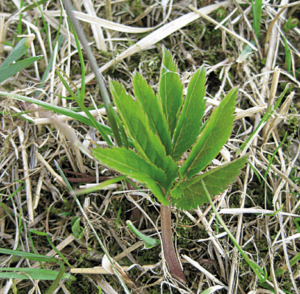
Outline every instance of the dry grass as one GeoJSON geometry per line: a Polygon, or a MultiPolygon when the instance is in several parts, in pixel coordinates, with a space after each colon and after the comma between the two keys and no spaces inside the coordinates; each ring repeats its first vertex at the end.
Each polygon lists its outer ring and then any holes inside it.
{"type": "MultiPolygon", "coordinates": [[[[300,2],[293,3],[285,8],[274,25],[268,41],[267,33],[280,9],[280,3],[263,5],[260,37],[252,47],[255,48],[246,60],[240,61],[241,52],[253,37],[251,3],[243,4],[239,1],[222,1],[221,5],[209,1],[198,1],[197,14],[187,7],[197,1],[174,1],[163,7],[163,1],[105,1],[75,0],[74,4],[105,80],[110,77],[120,81],[131,92],[131,75],[136,68],[157,89],[162,45],[170,49],[178,63],[182,79],[186,86],[191,75],[204,63],[208,75],[207,116],[232,86],[240,86],[234,132],[213,164],[217,165],[231,160],[239,148],[254,131],[269,106],[275,105],[287,82],[291,82],[295,88],[285,98],[270,120],[250,140],[243,152],[249,152],[249,162],[235,184],[214,200],[220,214],[244,250],[261,268],[265,267],[269,276],[268,280],[277,293],[300,293],[299,262],[290,267],[290,260],[300,253],[299,232],[294,221],[300,216],[299,179],[299,83],[293,73],[300,68],[300,30],[282,31],[284,20],[291,16],[300,18],[300,2]],[[214,11],[221,6],[226,9],[228,16],[224,24],[215,30],[214,11]],[[283,35],[288,40],[292,55],[292,73],[287,73],[283,35]],[[282,275],[275,277],[275,273],[281,266],[285,269],[282,275]],[[281,145],[285,132],[288,136],[281,145]]],[[[105,293],[122,293],[122,287],[107,265],[99,246],[54,165],[54,159],[59,163],[74,189],[89,183],[98,183],[115,174],[82,153],[52,125],[45,110],[13,98],[1,97],[0,200],[0,247],[33,252],[33,246],[38,253],[50,256],[57,255],[46,240],[34,234],[28,235],[28,228],[47,232],[57,248],[73,266],[72,272],[77,278],[77,282],[62,281],[57,293],[98,293],[97,286],[105,293]],[[74,238],[71,229],[71,219],[80,215],[85,232],[81,240],[74,238]]],[[[258,284],[257,278],[242,259],[222,228],[218,226],[208,205],[189,212],[173,209],[174,239],[188,282],[184,288],[170,277],[160,255],[161,246],[141,251],[143,243],[128,230],[124,221],[130,218],[134,207],[140,209],[140,219],[136,224],[144,234],[154,236],[160,231],[159,204],[152,205],[148,191],[141,186],[139,191],[120,183],[103,190],[79,197],[84,210],[111,256],[119,265],[126,281],[132,292],[155,293],[199,293],[214,285],[222,286],[216,293],[270,293],[258,284]],[[137,202],[130,195],[138,195],[137,202]]],[[[21,32],[37,36],[28,55],[44,55],[38,64],[21,72],[0,85],[2,91],[36,98],[62,107],[77,107],[75,102],[60,97],[69,95],[54,71],[59,67],[69,78],[69,86],[80,87],[80,66],[74,37],[70,33],[64,13],[60,30],[64,38],[60,50],[53,48],[59,24],[60,1],[48,1],[47,3],[23,13],[21,32]],[[53,53],[55,57],[54,66],[42,88],[37,88],[53,53]]],[[[19,20],[18,1],[4,1],[0,2],[0,40],[15,44],[19,20]]],[[[48,282],[15,281],[1,280],[0,293],[7,293],[14,287],[21,293],[45,293],[48,282]]],[[[103,140],[94,129],[70,119],[68,124],[75,130],[77,138],[88,148],[96,142],[103,145],[103,140]]],[[[85,106],[101,105],[99,90],[87,65],[85,106]]],[[[39,263],[15,259],[2,255],[0,259],[0,267],[40,267],[39,263]]],[[[1,59],[8,55],[9,46],[0,44],[1,59]]],[[[93,112],[99,121],[106,121],[105,111],[93,112]]]]}

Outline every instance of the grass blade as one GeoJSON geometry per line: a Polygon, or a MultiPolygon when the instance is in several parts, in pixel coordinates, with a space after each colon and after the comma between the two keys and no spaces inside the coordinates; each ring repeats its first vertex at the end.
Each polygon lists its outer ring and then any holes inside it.
{"type": "Polygon", "coordinates": [[[253,27],[256,37],[259,38],[260,27],[261,21],[262,1],[263,0],[255,0],[255,3],[253,3],[253,0],[251,0],[252,5],[253,19],[253,27]]]}
{"type": "MultiPolygon", "coordinates": [[[[99,243],[103,251],[107,257],[113,268],[115,273],[119,280],[126,294],[130,294],[130,292],[115,266],[105,247],[100,239],[98,235],[87,216],[82,207],[76,195],[73,194],[74,199],[80,210],[94,234],[95,237],[99,243]]],[[[70,191],[71,193],[73,189],[71,186],[61,169],[56,161],[54,159],[54,162],[60,174],[64,180],[70,191]]]]}
{"type": "Polygon", "coordinates": [[[101,126],[99,129],[99,125],[95,119],[86,108],[83,103],[81,99],[80,99],[74,94],[69,86],[62,76],[59,72],[60,71],[56,71],[56,72],[63,84],[65,86],[69,93],[79,106],[85,113],[93,124],[93,128],[94,126],[100,133],[109,146],[113,146],[113,144],[109,138],[106,134],[102,129],[101,126]]]}
{"type": "Polygon", "coordinates": [[[7,67],[14,62],[24,55],[30,47],[31,44],[34,39],[34,36],[30,36],[26,38],[24,38],[18,42],[18,43],[10,54],[3,62],[0,67],[0,69],[6,68],[7,67]]]}
{"type": "Polygon", "coordinates": [[[6,67],[0,67],[0,84],[8,78],[14,75],[41,58],[41,56],[36,56],[38,57],[32,57],[15,63],[6,67]]]}
{"type": "Polygon", "coordinates": [[[17,256],[25,258],[32,260],[39,261],[48,262],[52,262],[57,263],[58,261],[56,258],[52,257],[45,256],[38,254],[25,252],[16,250],[12,250],[8,249],[0,248],[0,253],[5,254],[14,255],[12,256],[17,256]]]}
{"type": "MultiPolygon", "coordinates": [[[[52,281],[56,279],[59,273],[58,271],[44,269],[26,268],[2,268],[1,270],[6,271],[4,272],[0,272],[0,278],[5,278],[12,279],[10,278],[27,280],[30,278],[26,275],[24,275],[20,272],[23,272],[29,275],[32,279],[39,280],[52,280],[52,281]]],[[[71,275],[66,273],[63,273],[62,279],[70,279],[71,275]]]]}
{"type": "Polygon", "coordinates": [[[122,175],[124,176],[115,177],[115,178],[104,181],[98,185],[89,188],[78,190],[74,190],[73,189],[72,194],[78,195],[77,196],[85,194],[94,193],[92,192],[98,191],[105,188],[106,187],[110,185],[121,181],[126,179],[126,176],[122,175]]]}

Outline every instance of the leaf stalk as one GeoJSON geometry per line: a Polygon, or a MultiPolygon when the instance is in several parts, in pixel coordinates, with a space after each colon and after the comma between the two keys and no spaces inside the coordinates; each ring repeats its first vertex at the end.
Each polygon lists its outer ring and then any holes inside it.
{"type": "Polygon", "coordinates": [[[172,277],[178,280],[185,285],[187,281],[183,273],[182,269],[175,251],[174,245],[172,240],[171,213],[171,204],[168,205],[170,206],[166,206],[162,204],[161,207],[161,220],[162,240],[163,250],[164,256],[168,265],[172,277]]]}

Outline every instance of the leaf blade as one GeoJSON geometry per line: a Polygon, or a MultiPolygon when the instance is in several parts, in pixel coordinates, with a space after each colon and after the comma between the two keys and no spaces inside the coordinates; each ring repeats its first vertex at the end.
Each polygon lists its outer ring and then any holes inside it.
{"type": "Polygon", "coordinates": [[[27,52],[30,47],[31,43],[33,42],[34,38],[33,36],[29,36],[20,40],[9,55],[3,62],[0,67],[2,69],[7,67],[15,61],[19,59],[21,57],[27,52]]]}
{"type": "MultiPolygon", "coordinates": [[[[59,273],[58,271],[44,269],[24,268],[4,268],[6,269],[1,269],[5,271],[6,272],[0,272],[0,278],[8,278],[23,279],[27,280],[29,279],[28,274],[32,279],[41,280],[55,280],[57,277],[59,273]],[[20,272],[23,272],[27,274],[27,275],[24,275],[20,272]]],[[[72,275],[65,273],[63,275],[63,279],[69,279],[72,275]]]]}
{"type": "Polygon", "coordinates": [[[121,173],[142,183],[146,183],[149,188],[158,199],[161,202],[165,205],[168,205],[168,201],[165,196],[161,188],[157,183],[165,183],[167,179],[165,173],[154,165],[146,161],[138,155],[132,150],[118,147],[115,147],[111,149],[105,148],[107,149],[97,148],[93,149],[92,152],[95,157],[100,163],[121,173]]]}
{"type": "Polygon", "coordinates": [[[196,140],[201,128],[201,119],[203,115],[205,108],[206,100],[204,100],[206,89],[205,84],[206,80],[206,76],[204,67],[201,67],[193,76],[189,84],[186,98],[184,104],[183,109],[181,113],[175,130],[173,142],[172,147],[172,156],[175,160],[179,160],[182,154],[189,149],[196,140]]]}
{"type": "Polygon", "coordinates": [[[220,193],[225,190],[228,186],[234,182],[240,171],[244,166],[247,161],[247,155],[228,163],[213,169],[208,172],[194,178],[181,183],[179,187],[183,192],[184,196],[178,199],[171,199],[172,203],[177,205],[179,209],[189,210],[192,208],[196,208],[207,202],[207,198],[202,186],[201,180],[204,180],[207,189],[211,195],[216,195],[220,193]]]}
{"type": "MultiPolygon", "coordinates": [[[[13,94],[1,91],[0,90],[0,95],[7,96],[5,97],[12,96],[14,99],[24,101],[38,105],[45,108],[46,109],[62,115],[64,115],[73,119],[81,122],[92,127],[95,127],[95,124],[87,117],[67,108],[65,108],[51,104],[46,102],[31,98],[17,94],[13,94]]],[[[97,124],[97,128],[102,128],[102,132],[104,132],[108,135],[114,137],[114,135],[112,129],[104,124],[102,124],[96,121],[95,123],[97,124]]],[[[132,143],[130,140],[130,145],[132,145],[132,143]]]]}
{"type": "Polygon", "coordinates": [[[183,102],[183,86],[181,83],[179,76],[177,72],[177,67],[169,51],[163,48],[163,60],[161,70],[159,88],[159,96],[161,100],[164,115],[165,115],[168,124],[169,132],[172,139],[173,133],[176,126],[177,122],[178,115],[183,102]]]}
{"type": "Polygon", "coordinates": [[[160,182],[165,189],[168,190],[177,176],[178,170],[177,164],[173,161],[171,157],[166,155],[165,149],[157,135],[153,133],[149,125],[148,119],[145,114],[140,103],[132,98],[125,90],[121,84],[115,81],[110,81],[110,86],[112,94],[128,135],[132,138],[134,146],[141,157],[148,162],[153,164],[162,170],[167,174],[166,183],[160,182]]]}
{"type": "Polygon", "coordinates": [[[88,110],[84,105],[83,101],[75,95],[72,91],[70,87],[58,70],[56,70],[56,72],[60,79],[63,84],[69,93],[77,103],[79,106],[84,112],[93,124],[93,125],[100,133],[109,146],[113,146],[113,144],[110,139],[103,130],[101,126],[100,128],[99,125],[96,120],[91,114],[88,110]]]}
{"type": "Polygon", "coordinates": [[[236,101],[237,92],[237,88],[233,88],[227,95],[220,104],[219,107],[214,110],[210,118],[210,119],[201,133],[200,137],[192,149],[189,157],[182,166],[179,171],[182,176],[185,177],[190,178],[206,167],[215,157],[219,152],[229,137],[231,132],[234,118],[233,114],[236,101]]]}
{"type": "Polygon", "coordinates": [[[166,155],[170,154],[171,150],[171,142],[170,133],[168,132],[168,128],[167,123],[162,111],[162,107],[159,100],[151,88],[144,79],[139,73],[135,72],[133,75],[132,83],[133,83],[135,97],[137,98],[146,114],[148,118],[151,129],[157,134],[160,139],[166,150],[166,155]]]}
{"type": "Polygon", "coordinates": [[[41,56],[34,56],[36,57],[31,57],[27,59],[20,61],[17,62],[6,67],[0,68],[0,83],[1,83],[10,77],[21,71],[23,69],[35,62],[41,58],[41,56]]]}

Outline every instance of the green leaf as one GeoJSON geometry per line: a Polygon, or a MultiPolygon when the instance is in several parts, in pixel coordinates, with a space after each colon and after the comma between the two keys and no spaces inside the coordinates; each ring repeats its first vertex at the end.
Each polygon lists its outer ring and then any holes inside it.
{"type": "Polygon", "coordinates": [[[183,100],[183,86],[180,80],[179,75],[177,72],[177,67],[173,60],[172,55],[166,50],[168,49],[163,48],[163,60],[161,70],[159,88],[159,96],[161,100],[163,111],[167,121],[170,134],[172,139],[174,130],[176,126],[179,113],[183,100]]]}
{"type": "Polygon", "coordinates": [[[23,257],[31,260],[48,262],[52,262],[57,263],[58,261],[56,258],[42,255],[34,253],[30,253],[21,251],[8,249],[0,248],[0,253],[3,254],[8,254],[10,255],[23,257]]]}
{"type": "MultiPolygon", "coordinates": [[[[7,93],[7,92],[0,91],[0,95],[13,97],[15,99],[35,104],[45,108],[45,109],[53,111],[56,113],[62,114],[81,122],[94,128],[96,123],[97,125],[97,129],[102,127],[102,132],[105,132],[107,135],[114,136],[114,135],[110,127],[107,126],[96,121],[96,122],[92,121],[87,117],[80,114],[67,108],[60,107],[46,102],[16,94],[7,93]]],[[[132,145],[132,141],[128,142],[132,145]]]]}
{"type": "Polygon", "coordinates": [[[259,38],[259,36],[261,20],[262,2],[264,1],[260,0],[255,0],[255,3],[253,3],[253,0],[251,0],[252,4],[253,20],[253,27],[256,37],[259,38]]]}
{"type": "Polygon", "coordinates": [[[13,50],[9,55],[3,62],[0,67],[0,69],[6,68],[7,67],[15,61],[17,60],[25,54],[30,47],[31,44],[34,39],[33,35],[28,37],[24,38],[18,42],[18,43],[14,48],[13,50]]]}
{"type": "Polygon", "coordinates": [[[117,82],[111,80],[110,85],[111,91],[119,113],[124,124],[126,131],[133,141],[133,143],[138,153],[142,158],[150,163],[152,163],[167,173],[166,183],[160,182],[165,189],[168,190],[176,178],[178,173],[178,169],[177,165],[170,156],[166,156],[166,152],[164,147],[158,136],[152,132],[147,118],[140,103],[127,94],[123,86],[117,82]]]}
{"type": "MultiPolygon", "coordinates": [[[[0,278],[7,278],[22,279],[27,280],[29,279],[28,274],[32,279],[37,280],[55,280],[57,277],[59,273],[58,271],[44,269],[26,268],[2,268],[1,270],[6,271],[4,272],[0,272],[0,278]],[[21,273],[25,273],[28,275],[25,275],[21,273]]],[[[64,273],[62,279],[68,279],[72,276],[70,274],[64,273]]]]}
{"type": "Polygon", "coordinates": [[[239,89],[235,88],[231,90],[220,104],[218,108],[214,110],[208,122],[205,127],[201,133],[200,137],[194,146],[188,158],[182,166],[179,171],[182,176],[190,178],[205,168],[215,157],[218,154],[222,147],[226,142],[230,135],[232,128],[234,118],[233,114],[238,90],[239,89]]]}
{"type": "Polygon", "coordinates": [[[20,61],[17,62],[11,65],[9,65],[6,67],[1,67],[0,70],[0,83],[1,83],[10,77],[14,75],[22,70],[33,63],[41,58],[41,56],[36,56],[38,57],[33,57],[20,61]]]}
{"type": "MultiPolygon", "coordinates": [[[[251,47],[247,44],[243,50],[240,54],[237,60],[237,62],[242,62],[244,61],[249,57],[253,50],[252,47],[251,47]]],[[[253,40],[251,40],[251,42],[255,47],[255,41],[253,40]]]]}
{"type": "Polygon", "coordinates": [[[69,93],[77,103],[81,109],[82,109],[93,124],[93,125],[100,133],[109,146],[113,146],[113,144],[110,139],[103,130],[103,128],[101,127],[99,127],[99,125],[96,120],[87,109],[84,104],[82,100],[77,97],[72,91],[70,87],[58,70],[56,70],[56,72],[60,79],[63,84],[69,93]]]}
{"type": "Polygon", "coordinates": [[[122,175],[124,176],[115,177],[111,179],[104,181],[103,181],[98,185],[87,188],[75,190],[72,191],[71,194],[80,195],[93,193],[93,192],[101,190],[108,186],[117,182],[119,182],[126,179],[126,176],[122,175]]]}
{"type": "Polygon", "coordinates": [[[38,7],[38,6],[47,2],[47,0],[39,0],[41,1],[37,1],[32,4],[27,6],[22,9],[20,13],[22,13],[26,11],[32,10],[33,8],[38,7]]]}
{"type": "Polygon", "coordinates": [[[142,183],[146,183],[148,187],[158,199],[162,203],[165,205],[168,205],[168,201],[165,197],[165,195],[162,190],[158,183],[165,183],[167,179],[166,175],[163,171],[152,164],[147,162],[136,154],[135,152],[129,149],[116,147],[108,150],[108,148],[104,149],[100,148],[92,149],[92,152],[95,157],[100,163],[121,173],[142,183]]]}
{"type": "Polygon", "coordinates": [[[183,189],[184,196],[179,199],[171,199],[172,204],[176,204],[178,208],[185,210],[189,210],[192,208],[196,208],[206,202],[207,202],[207,198],[205,192],[201,183],[201,178],[205,183],[207,189],[211,195],[216,195],[224,191],[228,186],[234,182],[236,177],[239,175],[240,171],[244,166],[247,161],[247,156],[245,156],[228,163],[213,169],[208,172],[189,180],[182,182],[179,187],[182,191],[183,189]]]}
{"type": "Polygon", "coordinates": [[[147,249],[148,249],[152,248],[161,243],[159,239],[155,239],[147,236],[140,232],[133,224],[130,220],[127,220],[126,223],[129,228],[134,234],[145,242],[144,248],[147,249]]]}
{"type": "Polygon", "coordinates": [[[71,221],[71,226],[72,232],[75,238],[77,239],[81,239],[83,235],[84,231],[84,229],[85,228],[81,227],[80,222],[81,222],[80,217],[76,216],[78,217],[74,217],[71,221]]]}
{"type": "Polygon", "coordinates": [[[133,75],[132,83],[133,83],[135,97],[138,99],[142,107],[148,118],[150,126],[154,133],[158,135],[160,139],[166,150],[167,155],[171,153],[171,139],[169,134],[168,129],[167,123],[162,111],[162,107],[158,98],[154,93],[151,86],[150,87],[147,83],[139,73],[135,72],[133,75]]]}
{"type": "Polygon", "coordinates": [[[285,45],[285,53],[286,59],[287,69],[288,73],[291,73],[291,64],[292,66],[291,52],[289,48],[289,46],[286,39],[284,35],[283,36],[283,37],[285,45]]]}
{"type": "MultiPolygon", "coordinates": [[[[40,89],[43,88],[48,78],[50,71],[52,71],[55,57],[57,56],[56,54],[56,50],[58,51],[63,43],[64,39],[64,36],[60,34],[59,39],[57,35],[57,40],[55,43],[54,48],[58,47],[56,48],[58,49],[53,49],[55,50],[52,54],[50,58],[47,66],[43,73],[43,75],[39,84],[37,87],[40,89]]],[[[36,91],[35,94],[35,98],[38,98],[41,92],[42,91],[36,91]]]]}
{"type": "Polygon", "coordinates": [[[189,149],[196,140],[199,134],[201,126],[201,119],[203,115],[205,108],[206,100],[204,99],[206,91],[205,83],[206,81],[205,69],[202,66],[192,77],[188,87],[187,94],[182,111],[179,118],[174,135],[172,149],[172,156],[175,160],[179,160],[182,154],[189,149]]]}
{"type": "Polygon", "coordinates": [[[182,189],[180,189],[179,185],[175,187],[170,191],[170,193],[172,198],[174,199],[178,199],[182,197],[184,193],[182,189]]]}
{"type": "Polygon", "coordinates": [[[179,170],[177,165],[170,156],[167,156],[164,160],[162,168],[164,170],[167,177],[166,184],[164,185],[165,191],[166,189],[165,193],[168,194],[169,190],[177,177],[178,177],[178,170],[179,170]]]}

